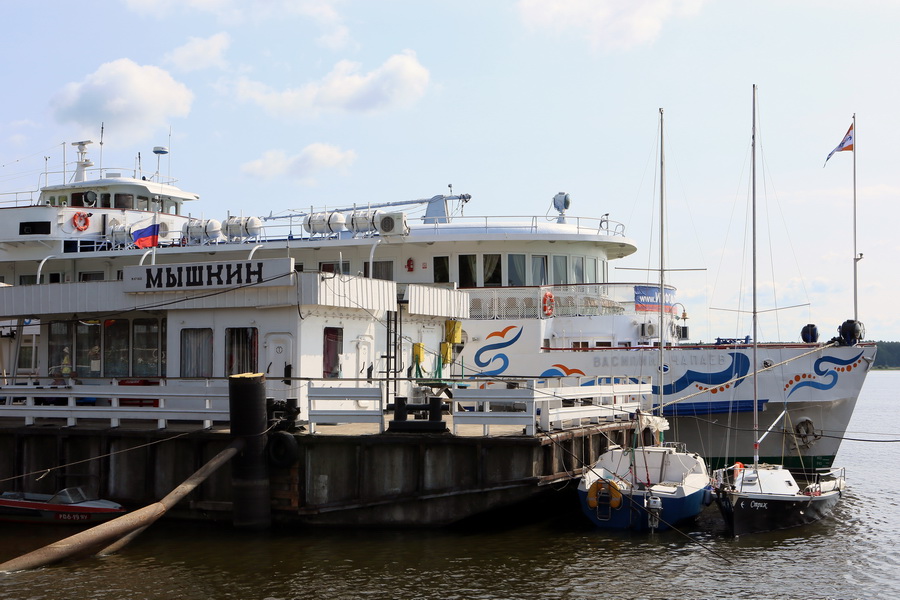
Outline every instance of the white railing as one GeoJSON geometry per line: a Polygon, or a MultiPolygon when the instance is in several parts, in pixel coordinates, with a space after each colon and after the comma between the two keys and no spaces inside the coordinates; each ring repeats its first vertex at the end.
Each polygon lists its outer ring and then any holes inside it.
{"type": "Polygon", "coordinates": [[[642,397],[651,393],[651,385],[643,383],[619,383],[556,387],[538,387],[534,381],[528,381],[513,389],[499,389],[495,387],[474,387],[453,389],[452,415],[453,419],[453,433],[457,434],[457,426],[465,424],[483,425],[483,435],[488,436],[492,425],[522,427],[526,435],[534,435],[539,424],[541,431],[548,432],[557,429],[583,426],[586,419],[590,424],[620,420],[630,420],[635,412],[642,407],[642,397]]]}
{"type": "MultiPolygon", "coordinates": [[[[67,426],[75,426],[79,420],[107,420],[110,427],[117,427],[126,420],[155,420],[158,428],[165,429],[170,421],[201,422],[206,429],[216,422],[230,422],[228,382],[219,380],[180,380],[151,385],[85,385],[81,384],[33,386],[9,385],[0,386],[0,417],[22,418],[25,425],[35,425],[38,419],[65,419],[67,426]]],[[[598,423],[632,419],[635,411],[643,406],[642,399],[650,394],[650,385],[646,383],[603,383],[599,377],[594,385],[558,386],[557,382],[518,381],[513,389],[490,384],[482,388],[477,382],[460,382],[452,389],[451,410],[453,433],[457,434],[458,425],[481,425],[485,436],[489,435],[491,425],[513,426],[532,436],[539,429],[544,432],[598,423]]],[[[315,433],[317,424],[377,424],[379,433],[384,431],[386,399],[382,386],[325,386],[312,381],[305,390],[310,433],[315,433]]]]}
{"type": "Polygon", "coordinates": [[[384,430],[384,397],[381,386],[371,387],[327,387],[316,385],[311,382],[307,390],[307,397],[309,409],[308,421],[310,433],[315,433],[316,424],[363,423],[377,423],[381,434],[384,430]]]}
{"type": "Polygon", "coordinates": [[[163,382],[158,385],[94,385],[0,386],[0,417],[15,417],[24,419],[26,425],[34,425],[37,419],[66,419],[66,426],[75,426],[79,419],[109,420],[110,427],[118,427],[123,420],[156,420],[158,428],[164,429],[170,420],[202,422],[204,428],[211,428],[213,421],[228,422],[230,418],[227,382],[193,381],[170,386],[163,382]]]}

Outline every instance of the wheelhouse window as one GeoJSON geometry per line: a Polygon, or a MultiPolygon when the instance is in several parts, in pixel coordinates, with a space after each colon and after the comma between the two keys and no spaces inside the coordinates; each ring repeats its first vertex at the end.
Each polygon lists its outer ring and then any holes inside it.
{"type": "Polygon", "coordinates": [[[498,287],[502,286],[502,279],[501,258],[501,254],[483,254],[483,279],[485,287],[498,287]]]}
{"type": "Polygon", "coordinates": [[[343,328],[326,327],[324,329],[323,378],[336,378],[340,377],[341,366],[340,363],[340,356],[343,352],[343,328]]]}
{"type": "Polygon", "coordinates": [[[549,283],[548,274],[548,263],[547,256],[543,255],[532,255],[532,278],[531,285],[537,286],[546,285],[549,283]]]}
{"type": "Polygon", "coordinates": [[[433,281],[436,283],[450,283],[450,258],[447,256],[437,256],[433,258],[433,281]]]}
{"type": "Polygon", "coordinates": [[[553,285],[564,285],[569,283],[568,264],[568,256],[555,255],[552,257],[553,263],[553,285]]]}
{"type": "Polygon", "coordinates": [[[213,332],[211,328],[188,328],[181,331],[181,351],[180,372],[182,378],[207,378],[212,377],[213,353],[213,332]]]}
{"type": "Polygon", "coordinates": [[[458,279],[460,288],[471,288],[477,286],[477,255],[471,254],[459,255],[458,259],[459,275],[458,279]]]}
{"type": "Polygon", "coordinates": [[[103,371],[105,377],[129,377],[129,321],[125,319],[109,319],[103,322],[103,371]]]}
{"type": "Polygon", "coordinates": [[[585,283],[599,283],[597,275],[597,259],[590,257],[586,261],[585,283]]]}
{"type": "Polygon", "coordinates": [[[584,257],[577,256],[573,258],[574,283],[578,284],[585,283],[585,261],[584,257]]]}
{"type": "Polygon", "coordinates": [[[114,200],[115,204],[114,208],[123,209],[130,209],[134,208],[134,196],[131,194],[118,194],[118,193],[114,195],[114,200]]]}
{"type": "Polygon", "coordinates": [[[507,258],[507,276],[506,280],[507,286],[517,287],[526,285],[526,255],[522,254],[510,254],[507,258]]]}

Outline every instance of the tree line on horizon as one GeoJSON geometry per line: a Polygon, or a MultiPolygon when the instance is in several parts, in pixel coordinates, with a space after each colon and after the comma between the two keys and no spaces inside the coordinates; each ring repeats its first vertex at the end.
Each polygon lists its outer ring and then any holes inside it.
{"type": "Polygon", "coordinates": [[[873,368],[878,369],[893,369],[900,368],[900,342],[876,341],[878,350],[873,368]]]}

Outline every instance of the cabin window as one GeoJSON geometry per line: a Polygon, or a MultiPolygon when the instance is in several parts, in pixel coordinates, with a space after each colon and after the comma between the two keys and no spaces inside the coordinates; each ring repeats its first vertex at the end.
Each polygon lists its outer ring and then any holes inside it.
{"type": "Polygon", "coordinates": [[[80,192],[73,192],[71,206],[76,207],[84,207],[84,193],[80,192]]]}
{"type": "Polygon", "coordinates": [[[598,283],[597,272],[597,259],[590,257],[586,260],[585,283],[598,283]]]}
{"type": "Polygon", "coordinates": [[[577,342],[573,342],[573,347],[575,351],[588,351],[589,347],[589,342],[584,341],[581,341],[577,342]]]}
{"type": "Polygon", "coordinates": [[[578,284],[585,283],[585,262],[584,257],[577,256],[573,258],[574,283],[578,284]]]}
{"type": "Polygon", "coordinates": [[[129,321],[125,319],[107,319],[103,325],[103,369],[105,377],[129,377],[129,321]]]}
{"type": "Polygon", "coordinates": [[[211,328],[187,328],[181,330],[181,352],[180,373],[182,378],[207,378],[212,377],[213,351],[213,332],[211,328]]]}
{"type": "MultiPolygon", "coordinates": [[[[42,274],[41,279],[41,283],[49,282],[50,283],[61,283],[63,279],[63,273],[56,273],[42,274]]],[[[33,285],[37,283],[37,277],[36,273],[31,275],[19,275],[19,285],[33,285]]]]}
{"type": "Polygon", "coordinates": [[[147,211],[151,210],[150,201],[148,197],[138,196],[137,198],[137,202],[136,209],[141,210],[147,211]]]}
{"type": "Polygon", "coordinates": [[[502,279],[501,258],[501,254],[483,254],[483,279],[485,287],[497,287],[502,286],[502,279]]]}
{"type": "Polygon", "coordinates": [[[160,375],[160,358],[161,354],[160,341],[160,329],[158,320],[154,318],[134,319],[132,327],[133,340],[132,353],[132,375],[136,377],[154,377],[160,375]]]}
{"type": "Polygon", "coordinates": [[[459,255],[458,259],[459,275],[458,280],[460,288],[471,288],[477,286],[477,272],[476,268],[477,260],[477,255],[471,254],[459,255]]]}
{"type": "Polygon", "coordinates": [[[91,320],[89,321],[79,321],[75,326],[75,373],[77,377],[92,378],[101,377],[101,359],[102,329],[100,320],[91,320]]]}
{"type": "Polygon", "coordinates": [[[34,346],[29,343],[23,343],[19,350],[17,366],[18,371],[34,372],[35,366],[34,358],[35,358],[34,346]]]}
{"type": "Polygon", "coordinates": [[[450,260],[448,256],[437,256],[433,258],[433,281],[436,283],[448,283],[451,281],[450,276],[450,260]]]}
{"type": "Polygon", "coordinates": [[[255,373],[258,369],[258,329],[251,327],[243,328],[226,328],[225,333],[225,376],[247,373],[255,373]]]}
{"type": "Polygon", "coordinates": [[[58,196],[58,204],[61,206],[67,206],[68,204],[68,196],[66,195],[62,195],[58,196]]]}
{"type": "MultiPolygon", "coordinates": [[[[339,261],[328,261],[319,263],[319,271],[325,273],[334,273],[338,272],[339,261]]],[[[340,273],[343,274],[350,274],[350,265],[349,261],[344,261],[339,265],[341,266],[340,273]]]]}
{"type": "Polygon", "coordinates": [[[555,255],[552,257],[553,277],[553,285],[564,285],[569,283],[568,270],[568,256],[555,255]]]}
{"type": "Polygon", "coordinates": [[[547,285],[549,281],[548,276],[548,265],[547,256],[543,255],[532,255],[532,278],[531,285],[538,286],[547,285]]]}
{"type": "Polygon", "coordinates": [[[115,204],[114,208],[121,209],[134,209],[134,196],[130,194],[115,194],[114,198],[115,200],[115,204]]]}
{"type": "Polygon", "coordinates": [[[162,199],[161,211],[168,214],[174,215],[178,215],[178,204],[173,200],[169,198],[162,199]]]}
{"type": "Polygon", "coordinates": [[[599,341],[595,342],[595,347],[603,347],[605,348],[612,347],[612,342],[610,341],[599,341]]]}
{"type": "Polygon", "coordinates": [[[99,207],[106,208],[111,208],[111,193],[100,193],[100,202],[99,207]]]}
{"type": "Polygon", "coordinates": [[[323,372],[323,378],[336,378],[340,377],[341,371],[340,356],[343,352],[343,328],[326,327],[324,330],[323,372]]]}
{"type": "Polygon", "coordinates": [[[80,272],[78,278],[79,282],[103,281],[105,278],[105,273],[101,271],[99,272],[80,272]]]}
{"type": "Polygon", "coordinates": [[[295,272],[302,273],[304,269],[303,268],[303,263],[296,263],[295,261],[294,270],[295,272]]]}
{"type": "Polygon", "coordinates": [[[71,351],[74,327],[72,322],[50,322],[49,327],[48,346],[49,368],[48,375],[55,378],[67,378],[71,376],[72,372],[72,355],[71,351]]]}
{"type": "Polygon", "coordinates": [[[373,261],[373,274],[370,276],[370,264],[367,260],[364,264],[364,277],[373,277],[371,278],[391,281],[394,279],[393,274],[393,261],[373,261]]]}
{"type": "Polygon", "coordinates": [[[509,254],[507,261],[507,286],[516,287],[526,285],[526,255],[522,254],[509,254]]]}

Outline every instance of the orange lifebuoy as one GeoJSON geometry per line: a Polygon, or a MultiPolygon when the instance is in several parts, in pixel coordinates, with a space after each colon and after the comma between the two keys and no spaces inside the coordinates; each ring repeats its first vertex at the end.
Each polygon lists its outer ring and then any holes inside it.
{"type": "Polygon", "coordinates": [[[81,231],[85,231],[89,227],[90,223],[90,219],[88,214],[81,211],[77,211],[73,216],[72,222],[76,230],[81,231]]]}
{"type": "Polygon", "coordinates": [[[544,295],[542,301],[542,310],[545,316],[552,316],[554,311],[555,298],[551,291],[547,291],[544,295]]]}
{"type": "Polygon", "coordinates": [[[741,474],[743,470],[745,465],[741,462],[736,462],[733,467],[733,480],[736,481],[741,474]]]}
{"type": "Polygon", "coordinates": [[[593,483],[589,488],[587,496],[587,503],[590,508],[597,508],[600,503],[600,496],[607,494],[609,497],[609,506],[613,509],[618,509],[622,503],[622,493],[615,481],[601,479],[593,483]]]}

